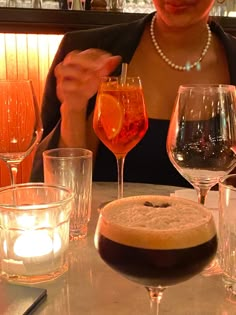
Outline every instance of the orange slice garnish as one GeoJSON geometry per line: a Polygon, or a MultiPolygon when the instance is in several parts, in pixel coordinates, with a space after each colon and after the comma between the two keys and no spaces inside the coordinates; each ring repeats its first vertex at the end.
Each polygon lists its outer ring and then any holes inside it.
{"type": "Polygon", "coordinates": [[[109,94],[100,94],[98,102],[99,102],[100,114],[101,123],[108,139],[110,140],[116,137],[119,133],[122,127],[123,121],[123,113],[122,108],[119,102],[116,98],[109,94]]]}

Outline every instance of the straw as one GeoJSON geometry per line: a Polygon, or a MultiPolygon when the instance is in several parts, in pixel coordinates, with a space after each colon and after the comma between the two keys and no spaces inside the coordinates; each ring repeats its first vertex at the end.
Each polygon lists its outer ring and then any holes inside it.
{"type": "Polygon", "coordinates": [[[121,85],[125,84],[127,75],[128,64],[126,63],[122,63],[122,67],[121,71],[120,82],[121,85]]]}

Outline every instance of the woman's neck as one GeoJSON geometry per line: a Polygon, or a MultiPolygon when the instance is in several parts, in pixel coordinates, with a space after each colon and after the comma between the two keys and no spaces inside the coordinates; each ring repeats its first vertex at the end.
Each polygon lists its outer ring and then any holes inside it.
{"type": "Polygon", "coordinates": [[[202,21],[193,25],[188,25],[187,27],[181,26],[183,27],[177,26],[167,26],[164,22],[157,18],[156,18],[155,22],[154,29],[155,34],[158,39],[158,43],[164,48],[168,50],[174,48],[174,47],[178,48],[178,47],[186,49],[186,48],[192,50],[197,49],[202,46],[205,42],[207,37],[207,26],[206,28],[207,21],[202,21]]]}

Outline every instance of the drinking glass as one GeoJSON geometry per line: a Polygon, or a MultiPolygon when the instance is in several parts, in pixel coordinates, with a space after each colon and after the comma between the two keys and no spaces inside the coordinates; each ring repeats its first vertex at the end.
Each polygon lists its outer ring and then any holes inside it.
{"type": "Polygon", "coordinates": [[[18,167],[25,157],[30,154],[40,140],[42,135],[42,125],[38,106],[31,80],[0,80],[0,159],[6,163],[10,171],[11,184],[16,184],[16,182],[18,167]]]}
{"type": "Polygon", "coordinates": [[[188,180],[197,191],[199,203],[204,204],[207,194],[212,187],[217,184],[220,178],[233,170],[236,165],[236,92],[234,86],[228,85],[197,84],[195,85],[183,85],[179,87],[175,105],[171,119],[167,139],[167,150],[170,160],[182,176],[188,180]]]}
{"type": "Polygon", "coordinates": [[[150,301],[150,314],[154,315],[158,315],[160,302],[164,291],[168,286],[175,285],[188,279],[201,272],[206,265],[213,259],[217,249],[217,241],[216,230],[212,213],[201,204],[185,199],[174,197],[152,195],[143,195],[118,199],[107,204],[101,209],[95,233],[95,246],[100,256],[106,264],[126,278],[145,287],[149,293],[150,301]]]}
{"type": "MultiPolygon", "coordinates": [[[[40,183],[26,183],[12,186],[8,186],[0,189],[0,220],[1,224],[0,235],[0,277],[10,282],[23,283],[37,283],[55,279],[68,270],[69,226],[70,216],[73,206],[74,195],[72,191],[65,187],[40,183]]],[[[10,307],[8,314],[14,314],[14,309],[10,307]]],[[[21,315],[23,310],[18,309],[17,313],[21,315]]],[[[31,313],[26,311],[24,314],[31,313]]]]}
{"type": "Polygon", "coordinates": [[[236,206],[235,208],[236,200],[236,174],[231,174],[221,178],[219,182],[219,263],[221,267],[222,271],[222,277],[223,283],[226,289],[233,296],[231,297],[236,297],[236,261],[235,257],[236,239],[236,206]]]}
{"type": "Polygon", "coordinates": [[[118,177],[118,198],[123,198],[123,174],[125,157],[130,150],[142,139],[148,128],[148,121],[141,82],[140,77],[127,77],[125,82],[121,82],[119,77],[103,77],[98,90],[93,120],[93,127],[95,132],[98,137],[113,153],[117,159],[118,177]]]}

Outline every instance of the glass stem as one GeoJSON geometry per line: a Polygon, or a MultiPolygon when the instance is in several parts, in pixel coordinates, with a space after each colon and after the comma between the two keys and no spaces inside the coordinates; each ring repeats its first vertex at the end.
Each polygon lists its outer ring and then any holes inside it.
{"type": "Polygon", "coordinates": [[[11,185],[15,185],[17,182],[18,165],[18,164],[19,163],[7,163],[8,168],[10,173],[10,177],[11,185]]]}
{"type": "Polygon", "coordinates": [[[120,156],[116,158],[117,160],[117,164],[118,180],[118,199],[123,198],[123,176],[124,166],[125,156],[120,156]]]}
{"type": "Polygon", "coordinates": [[[159,311],[160,305],[165,287],[158,286],[160,287],[147,287],[146,289],[148,290],[150,302],[150,315],[159,315],[159,311]]]}
{"type": "Polygon", "coordinates": [[[199,203],[204,205],[205,203],[206,197],[209,190],[209,188],[205,188],[205,187],[203,188],[199,187],[201,188],[197,188],[198,201],[199,203]]]}

